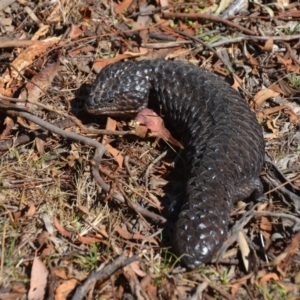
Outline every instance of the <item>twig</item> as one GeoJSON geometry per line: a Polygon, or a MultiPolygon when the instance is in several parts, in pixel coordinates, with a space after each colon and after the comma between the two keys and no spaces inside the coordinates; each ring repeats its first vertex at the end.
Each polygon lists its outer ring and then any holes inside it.
{"type": "Polygon", "coordinates": [[[257,40],[266,41],[270,39],[273,39],[273,41],[289,41],[297,39],[300,39],[300,35],[296,35],[286,36],[288,35],[282,36],[253,36],[241,35],[241,36],[234,38],[223,40],[216,42],[210,45],[212,47],[219,47],[227,44],[240,42],[246,40],[257,40]]]}
{"type": "Polygon", "coordinates": [[[237,28],[239,30],[244,33],[256,36],[256,32],[255,32],[244,27],[238,24],[223,18],[213,15],[211,15],[203,13],[173,13],[165,12],[163,14],[165,18],[179,18],[198,19],[202,19],[209,20],[225,24],[231,27],[237,28]]]}
{"type": "MultiPolygon", "coordinates": [[[[3,283],[3,271],[4,265],[5,251],[2,251],[1,255],[0,272],[0,284],[3,283]]],[[[6,230],[7,226],[6,223],[4,223],[2,231],[2,247],[5,247],[6,235],[6,230]]]]}
{"type": "Polygon", "coordinates": [[[133,175],[129,165],[129,157],[127,154],[124,159],[124,165],[131,179],[135,185],[135,186],[139,186],[136,180],[133,175]]]}
{"type": "Polygon", "coordinates": [[[152,201],[146,197],[142,195],[142,194],[138,192],[133,188],[124,182],[121,183],[124,185],[134,193],[145,200],[148,203],[154,207],[159,210],[163,209],[162,208],[152,201]]]}
{"type": "Polygon", "coordinates": [[[145,174],[145,186],[147,190],[148,188],[148,179],[150,171],[157,162],[161,160],[161,159],[167,155],[167,151],[164,152],[155,159],[153,161],[148,167],[145,174]]]}
{"type": "Polygon", "coordinates": [[[84,298],[92,288],[93,288],[97,281],[103,282],[103,281],[111,276],[118,270],[126,266],[139,259],[139,255],[135,255],[129,258],[125,258],[125,253],[123,253],[114,261],[107,265],[101,270],[97,271],[93,271],[85,281],[83,285],[82,285],[77,288],[72,300],[79,300],[84,299],[84,298]]]}
{"type": "MultiPolygon", "coordinates": [[[[146,217],[150,218],[154,221],[160,223],[166,223],[167,221],[165,218],[152,212],[141,206],[137,203],[131,202],[128,198],[127,202],[128,201],[130,205],[136,212],[140,214],[144,217],[146,217]]],[[[125,194],[124,192],[124,196],[125,198],[125,194]]],[[[122,184],[124,184],[123,182],[122,184]]]]}
{"type": "Polygon", "coordinates": [[[178,42],[173,42],[155,43],[142,43],[141,46],[145,48],[158,49],[164,49],[168,48],[177,47],[181,45],[190,44],[191,44],[191,41],[176,41],[178,42]]]}
{"type": "Polygon", "coordinates": [[[121,193],[127,202],[128,206],[136,212],[139,216],[145,223],[148,228],[150,229],[150,225],[143,216],[136,208],[137,207],[133,205],[134,203],[128,198],[121,185],[119,184],[118,183],[118,187],[121,193]]]}
{"type": "Polygon", "coordinates": [[[289,214],[281,213],[270,212],[266,211],[261,211],[263,212],[255,212],[255,216],[258,217],[266,216],[280,218],[286,218],[291,220],[295,223],[293,227],[293,231],[295,231],[299,230],[300,226],[300,218],[298,218],[295,216],[289,214]]]}
{"type": "Polygon", "coordinates": [[[177,33],[181,35],[191,39],[199,43],[205,47],[206,48],[212,51],[222,62],[228,70],[232,73],[234,73],[234,71],[232,67],[228,63],[212,46],[207,44],[200,39],[198,38],[185,33],[178,30],[173,30],[177,33]]]}
{"type": "MultiPolygon", "coordinates": [[[[21,135],[16,138],[9,139],[1,141],[0,144],[0,151],[4,151],[9,149],[13,147],[16,147],[20,145],[25,144],[31,141],[37,137],[42,138],[48,133],[44,130],[39,128],[39,129],[33,131],[27,134],[25,134],[21,135]]],[[[69,119],[65,119],[54,123],[53,125],[63,129],[73,126],[75,124],[69,119]]]]}

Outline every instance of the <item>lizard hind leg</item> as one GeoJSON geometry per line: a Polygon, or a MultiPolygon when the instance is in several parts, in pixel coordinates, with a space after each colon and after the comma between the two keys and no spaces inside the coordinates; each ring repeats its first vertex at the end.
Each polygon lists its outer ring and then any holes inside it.
{"type": "Polygon", "coordinates": [[[241,182],[235,191],[235,200],[234,202],[245,199],[251,196],[253,196],[253,197],[256,202],[261,202],[266,201],[268,200],[263,191],[263,186],[260,179],[257,177],[253,177],[245,181],[241,182]]]}

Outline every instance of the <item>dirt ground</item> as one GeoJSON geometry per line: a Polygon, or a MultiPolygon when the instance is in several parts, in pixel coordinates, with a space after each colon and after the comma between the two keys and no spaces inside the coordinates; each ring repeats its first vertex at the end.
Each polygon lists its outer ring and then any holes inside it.
{"type": "Polygon", "coordinates": [[[259,0],[234,2],[209,0],[183,2],[122,0],[58,1],[0,0],[0,145],[1,157],[0,180],[0,258],[0,299],[192,299],[300,299],[300,177],[299,173],[300,138],[299,127],[300,105],[300,42],[300,3],[296,1],[263,2],[259,0]],[[168,214],[168,206],[180,200],[184,194],[184,177],[173,164],[180,154],[180,142],[160,124],[148,127],[129,118],[97,117],[84,112],[84,104],[97,73],[108,64],[126,60],[133,61],[156,58],[186,61],[215,73],[230,81],[233,88],[238,89],[256,115],[264,133],[265,143],[265,166],[260,175],[268,201],[263,203],[240,200],[231,213],[231,228],[225,248],[212,263],[204,264],[194,270],[187,270],[172,250],[172,228],[174,220],[168,214]]]}

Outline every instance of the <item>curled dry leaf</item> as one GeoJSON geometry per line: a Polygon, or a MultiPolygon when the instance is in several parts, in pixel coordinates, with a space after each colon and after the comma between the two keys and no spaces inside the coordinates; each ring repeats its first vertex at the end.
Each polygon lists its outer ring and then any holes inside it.
{"type": "Polygon", "coordinates": [[[288,70],[286,71],[293,72],[299,75],[300,73],[300,67],[299,67],[295,65],[294,64],[292,60],[293,59],[285,59],[278,55],[275,55],[279,63],[283,64],[287,69],[288,70]]]}
{"type": "Polygon", "coordinates": [[[14,126],[14,122],[12,118],[8,117],[5,117],[4,123],[5,127],[5,128],[1,134],[0,136],[0,140],[3,140],[6,136],[10,134],[10,132],[14,126]]]}
{"type": "Polygon", "coordinates": [[[300,122],[297,115],[292,109],[288,108],[286,108],[285,110],[284,108],[284,113],[288,115],[289,116],[292,123],[297,126],[298,124],[299,126],[299,122],[300,122]]]}
{"type": "Polygon", "coordinates": [[[269,38],[266,42],[264,46],[262,48],[263,51],[270,52],[270,54],[273,50],[273,45],[274,43],[273,38],[269,38]]]}
{"type": "Polygon", "coordinates": [[[279,278],[277,274],[275,273],[267,273],[267,274],[263,276],[260,280],[260,284],[263,286],[265,286],[268,281],[273,280],[271,281],[275,281],[279,280],[279,278]]]}
{"type": "MultiPolygon", "coordinates": [[[[59,66],[59,62],[55,62],[55,63],[48,64],[45,68],[33,77],[26,85],[26,86],[19,96],[19,99],[24,100],[29,99],[31,103],[32,102],[37,102],[37,101],[41,96],[45,94],[57,73],[59,66]]],[[[26,104],[29,106],[30,108],[30,104],[26,104]]]]}
{"type": "Polygon", "coordinates": [[[280,105],[282,106],[278,106],[271,108],[265,109],[261,111],[256,113],[256,116],[259,122],[260,122],[264,121],[267,117],[268,116],[282,110],[283,109],[287,108],[287,106],[285,105],[280,105]]]}
{"type": "Polygon", "coordinates": [[[268,89],[261,90],[257,92],[253,99],[253,103],[252,108],[257,108],[261,107],[266,100],[270,98],[275,97],[279,95],[279,93],[271,89],[267,88],[268,89]]]}
{"type": "Polygon", "coordinates": [[[238,235],[238,242],[240,250],[242,255],[242,259],[244,264],[245,270],[248,272],[250,272],[250,264],[249,260],[250,256],[250,249],[246,240],[244,236],[243,232],[240,231],[238,235]]]}
{"type": "MultiPolygon", "coordinates": [[[[110,145],[106,135],[104,136],[103,137],[103,143],[106,149],[114,158],[118,164],[120,168],[122,168],[124,159],[123,155],[115,148],[110,145]]],[[[106,130],[116,130],[116,121],[113,119],[108,117],[107,120],[106,126],[106,130]]]]}
{"type": "Polygon", "coordinates": [[[148,128],[154,132],[161,138],[182,149],[183,149],[183,145],[181,143],[171,136],[170,132],[166,129],[164,123],[163,119],[156,114],[153,110],[146,108],[141,111],[138,114],[135,119],[137,121],[143,124],[148,128]]]}
{"type": "Polygon", "coordinates": [[[30,288],[28,295],[28,300],[40,300],[44,299],[46,288],[48,275],[49,273],[43,262],[38,257],[34,257],[31,273],[30,288]]]}
{"type": "MultiPolygon", "coordinates": [[[[103,239],[101,238],[93,237],[89,236],[91,237],[78,236],[77,239],[77,240],[83,244],[89,245],[92,244],[100,242],[103,242],[103,239]]],[[[105,244],[107,244],[106,241],[105,244]]]]}
{"type": "Polygon", "coordinates": [[[56,228],[60,233],[61,234],[64,236],[71,238],[72,237],[72,233],[66,230],[60,223],[57,218],[54,218],[54,225],[56,228]]]}
{"type": "Polygon", "coordinates": [[[124,14],[131,4],[132,2],[132,0],[124,0],[119,3],[119,4],[114,7],[114,10],[116,14],[124,14]]]}
{"type": "Polygon", "coordinates": [[[55,294],[55,300],[66,300],[68,295],[73,291],[77,284],[77,280],[75,279],[71,279],[67,281],[66,281],[63,283],[56,289],[55,294]]]}
{"type": "Polygon", "coordinates": [[[138,261],[135,261],[131,263],[130,266],[132,269],[136,274],[137,275],[141,277],[145,277],[146,275],[146,273],[145,272],[141,270],[140,265],[138,261]]]}
{"type": "Polygon", "coordinates": [[[130,57],[136,57],[141,56],[147,54],[148,50],[143,48],[141,52],[135,53],[127,51],[124,52],[124,53],[112,58],[99,58],[94,61],[93,68],[94,69],[97,71],[99,71],[106,66],[110,64],[112,64],[130,57]]]}
{"type": "Polygon", "coordinates": [[[36,208],[34,204],[35,203],[30,202],[29,204],[28,202],[28,206],[29,208],[27,212],[24,216],[27,217],[32,217],[36,212],[36,208]]]}
{"type": "MultiPolygon", "coordinates": [[[[92,12],[90,8],[87,6],[86,6],[81,9],[80,8],[80,13],[82,17],[82,22],[88,24],[91,20],[92,16],[92,12]]],[[[75,38],[74,36],[73,38],[75,38]]]]}

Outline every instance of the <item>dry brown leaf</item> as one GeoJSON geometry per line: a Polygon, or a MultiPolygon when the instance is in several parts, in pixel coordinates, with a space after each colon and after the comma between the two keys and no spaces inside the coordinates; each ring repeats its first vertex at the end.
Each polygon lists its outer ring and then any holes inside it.
{"type": "Polygon", "coordinates": [[[143,271],[140,269],[140,265],[138,261],[135,261],[131,263],[130,266],[131,268],[136,274],[137,275],[141,277],[145,277],[147,274],[143,271]]]}
{"type": "Polygon", "coordinates": [[[124,158],[120,152],[109,144],[105,144],[105,147],[108,152],[112,155],[118,164],[121,169],[123,165],[124,158]]]}
{"type": "Polygon", "coordinates": [[[155,132],[159,137],[182,149],[183,149],[183,147],[181,143],[172,137],[169,131],[165,128],[163,119],[156,114],[153,110],[146,108],[139,112],[135,118],[135,120],[143,124],[148,128],[155,132]]]}
{"type": "MultiPolygon", "coordinates": [[[[120,168],[122,168],[124,159],[123,155],[115,148],[110,145],[106,135],[104,136],[103,137],[103,143],[107,151],[112,155],[118,164],[120,168]]],[[[116,128],[117,122],[113,119],[109,117],[108,116],[106,126],[106,130],[116,130],[116,128]]]]}
{"type": "Polygon", "coordinates": [[[300,243],[300,232],[299,232],[293,236],[291,243],[285,250],[284,253],[287,254],[287,255],[282,263],[281,265],[280,263],[280,268],[284,270],[287,268],[288,264],[289,263],[291,259],[299,249],[300,243]]]}
{"type": "Polygon", "coordinates": [[[268,263],[269,266],[277,266],[283,262],[281,261],[283,261],[287,258],[288,254],[289,253],[284,252],[286,253],[282,253],[280,254],[268,263]]]}
{"type": "MultiPolygon", "coordinates": [[[[117,56],[113,58],[101,58],[95,59],[93,66],[93,69],[96,69],[94,70],[99,71],[106,66],[110,64],[112,64],[130,57],[136,57],[144,55],[148,52],[148,50],[144,48],[143,51],[137,53],[126,51],[122,54],[120,54],[117,56]]],[[[141,48],[140,50],[142,50],[141,48]]]]}
{"type": "Polygon", "coordinates": [[[67,54],[73,56],[74,56],[78,55],[82,53],[85,53],[95,51],[95,47],[88,45],[83,45],[85,46],[78,47],[72,50],[67,54]]]}
{"type": "Polygon", "coordinates": [[[235,296],[240,286],[246,283],[248,281],[244,280],[246,281],[240,281],[240,280],[236,282],[231,285],[231,295],[235,296]]]}
{"type": "Polygon", "coordinates": [[[89,245],[95,243],[102,242],[106,244],[108,243],[102,239],[104,238],[90,237],[78,236],[77,239],[79,241],[83,244],[85,244],[89,245]]]}
{"type": "MultiPolygon", "coordinates": [[[[116,225],[118,226],[115,226],[115,230],[118,232],[121,237],[127,240],[135,239],[136,240],[145,240],[146,238],[145,236],[139,233],[133,233],[135,234],[130,233],[125,229],[120,226],[120,225],[116,225]]],[[[154,238],[150,238],[152,239],[149,239],[149,242],[158,246],[158,244],[154,238]]]]}
{"type": "Polygon", "coordinates": [[[294,65],[292,59],[285,59],[278,55],[275,55],[277,59],[279,62],[280,63],[281,63],[286,67],[289,72],[293,72],[299,75],[300,73],[300,68],[294,65]]]}
{"type": "Polygon", "coordinates": [[[34,204],[35,203],[29,202],[28,205],[29,208],[27,212],[24,216],[25,217],[32,217],[36,212],[36,208],[34,204]]]}
{"type": "Polygon", "coordinates": [[[286,108],[285,110],[284,108],[284,113],[289,116],[291,121],[294,125],[298,125],[299,124],[299,120],[297,115],[295,113],[291,108],[286,108]]]}
{"type": "Polygon", "coordinates": [[[66,281],[63,283],[56,289],[55,294],[55,300],[66,300],[68,295],[74,290],[77,284],[77,280],[75,279],[71,279],[67,281],[66,281]]]}
{"type": "Polygon", "coordinates": [[[123,1],[119,3],[119,4],[114,7],[114,10],[116,14],[124,14],[129,7],[132,2],[132,0],[123,0],[123,1]]]}
{"type": "Polygon", "coordinates": [[[242,258],[244,265],[246,271],[248,272],[250,271],[249,264],[250,263],[249,259],[250,249],[246,240],[244,236],[243,232],[240,231],[238,234],[238,242],[242,257],[242,258]]]}
{"type": "Polygon", "coordinates": [[[284,95],[285,96],[289,95],[277,84],[272,84],[269,88],[274,91],[279,93],[280,94],[284,95]]]}
{"type": "Polygon", "coordinates": [[[234,75],[233,78],[234,81],[232,85],[232,88],[237,89],[241,86],[242,81],[243,82],[235,73],[235,77],[234,75]]]}
{"type": "Polygon", "coordinates": [[[107,238],[109,238],[109,236],[106,230],[104,225],[98,225],[98,229],[99,233],[96,233],[97,238],[99,235],[99,237],[101,236],[107,238]]]}
{"type": "Polygon", "coordinates": [[[280,279],[279,278],[277,274],[275,273],[269,273],[265,275],[261,278],[260,279],[259,281],[260,285],[265,286],[268,281],[272,280],[276,281],[280,279]]]}
{"type": "Polygon", "coordinates": [[[158,296],[157,298],[158,293],[157,286],[153,285],[154,284],[149,284],[147,287],[146,291],[148,295],[151,300],[159,300],[158,296]]]}
{"type": "Polygon", "coordinates": [[[264,121],[267,117],[268,116],[272,114],[276,113],[282,110],[283,109],[288,108],[288,106],[284,105],[280,105],[282,106],[278,106],[271,108],[265,109],[262,111],[256,113],[256,116],[259,121],[260,122],[264,121]]]}
{"type": "Polygon", "coordinates": [[[65,280],[69,278],[67,274],[65,269],[59,268],[60,269],[56,268],[58,269],[54,269],[53,272],[58,278],[65,279],[65,280]]]}
{"type": "Polygon", "coordinates": [[[66,230],[60,223],[57,219],[58,218],[54,217],[54,225],[56,228],[60,233],[61,234],[64,236],[71,238],[72,237],[72,233],[66,230]]]}
{"type": "Polygon", "coordinates": [[[261,232],[263,236],[265,239],[265,248],[267,248],[268,249],[272,241],[271,240],[272,224],[269,220],[268,217],[261,217],[260,226],[261,232]]]}
{"type": "Polygon", "coordinates": [[[93,69],[96,69],[94,70],[99,71],[108,65],[115,63],[122,60],[130,57],[130,55],[125,54],[121,54],[117,56],[112,58],[96,58],[93,65],[93,69]]]}
{"type": "MultiPolygon", "coordinates": [[[[69,38],[72,40],[74,40],[81,36],[84,32],[80,27],[76,26],[73,24],[72,23],[69,34],[69,38]]],[[[92,48],[94,49],[93,46],[92,48]]]]}
{"type": "Polygon", "coordinates": [[[44,231],[38,236],[37,241],[38,241],[39,249],[43,249],[40,255],[40,258],[43,259],[47,258],[52,252],[53,254],[54,246],[50,240],[49,237],[49,233],[46,231],[44,231]]]}
{"type": "Polygon", "coordinates": [[[43,300],[45,295],[48,275],[49,273],[43,262],[38,257],[34,257],[31,273],[30,288],[28,295],[28,300],[43,300]]]}
{"type": "Polygon", "coordinates": [[[265,44],[262,48],[262,50],[265,52],[269,52],[270,54],[273,50],[273,46],[274,42],[273,43],[273,38],[269,38],[266,42],[265,44]]]}
{"type": "Polygon", "coordinates": [[[8,134],[9,136],[9,134],[11,130],[14,126],[14,120],[9,117],[5,117],[4,124],[5,125],[6,125],[4,130],[3,131],[0,136],[0,140],[3,140],[8,134]]]}
{"type": "Polygon", "coordinates": [[[90,215],[90,211],[88,210],[89,209],[84,206],[78,205],[77,208],[85,214],[90,215]]]}
{"type": "Polygon", "coordinates": [[[70,14],[70,10],[73,10],[74,8],[70,3],[68,0],[62,0],[56,3],[55,1],[54,3],[52,4],[56,6],[51,6],[51,10],[49,15],[46,20],[47,24],[52,24],[61,22],[62,18],[66,20],[70,14]]]}
{"type": "Polygon", "coordinates": [[[261,90],[258,92],[256,94],[253,99],[253,102],[251,106],[256,109],[262,106],[262,105],[267,99],[278,96],[279,94],[279,93],[271,89],[267,88],[268,89],[261,90]]]}
{"type": "MultiPolygon", "coordinates": [[[[59,62],[57,62],[49,64],[31,79],[26,85],[26,86],[18,98],[22,100],[26,100],[29,99],[31,103],[32,102],[37,102],[38,99],[45,94],[52,82],[52,81],[56,75],[59,67],[59,62]]],[[[27,104],[29,108],[30,106],[31,108],[31,104],[27,104]]]]}
{"type": "Polygon", "coordinates": [[[14,213],[13,214],[15,222],[18,223],[21,218],[24,217],[30,217],[34,215],[36,211],[36,208],[34,204],[30,202],[25,208],[21,210],[14,213]]]}
{"type": "Polygon", "coordinates": [[[260,229],[266,232],[267,232],[268,236],[269,238],[270,236],[270,234],[272,230],[272,224],[269,220],[268,217],[263,217],[265,216],[261,217],[260,225],[260,229]]]}
{"type": "Polygon", "coordinates": [[[40,156],[44,155],[45,152],[44,149],[46,142],[45,140],[38,137],[36,137],[35,140],[36,147],[38,152],[40,155],[40,156]]]}
{"type": "Polygon", "coordinates": [[[84,24],[88,24],[91,21],[92,17],[92,13],[91,9],[87,6],[85,6],[80,9],[80,13],[82,17],[82,21],[84,24]]]}
{"type": "MultiPolygon", "coordinates": [[[[12,67],[7,69],[4,74],[0,78],[0,86],[9,82],[13,79],[23,80],[19,73],[23,74],[24,70],[30,65],[31,65],[36,58],[44,53],[51,47],[55,44],[60,41],[60,37],[54,37],[41,41],[37,41],[33,42],[33,44],[28,47],[21,53],[18,56],[11,64],[12,67]]],[[[12,96],[5,93],[2,95],[8,96],[12,96]]]]}
{"type": "Polygon", "coordinates": [[[148,130],[148,128],[146,126],[142,125],[137,125],[135,128],[135,134],[140,137],[143,138],[145,138],[147,134],[148,130]]]}
{"type": "Polygon", "coordinates": [[[41,37],[46,36],[46,35],[49,31],[50,25],[42,25],[34,34],[31,39],[32,40],[39,40],[40,38],[41,37]]]}

